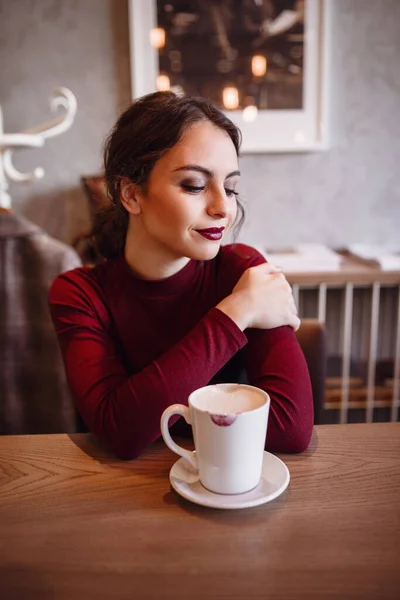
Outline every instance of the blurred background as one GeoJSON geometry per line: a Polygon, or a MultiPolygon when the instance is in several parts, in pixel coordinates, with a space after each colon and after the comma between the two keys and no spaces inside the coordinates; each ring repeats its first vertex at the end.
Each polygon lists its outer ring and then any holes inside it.
{"type": "MultiPolygon", "coordinates": [[[[302,244],[317,243],[331,249],[347,250],[355,244],[399,247],[400,207],[400,2],[396,0],[331,0],[329,87],[329,149],[320,152],[245,154],[241,160],[241,193],[248,217],[238,239],[264,250],[298,247],[302,244]]],[[[48,140],[43,148],[15,152],[13,165],[23,173],[40,165],[46,173],[42,179],[28,184],[10,183],[13,210],[77,253],[85,263],[95,259],[85,247],[84,236],[90,230],[93,207],[101,195],[101,150],[104,139],[122,110],[131,102],[128,0],[0,0],[0,97],[5,133],[23,131],[49,119],[49,101],[54,89],[63,86],[74,92],[79,107],[72,127],[63,134],[48,140]]],[[[328,399],[332,405],[327,421],[347,420],[352,401],[354,420],[398,418],[399,304],[400,267],[396,266],[387,272],[377,260],[367,261],[358,269],[352,264],[347,275],[315,275],[315,268],[291,277],[302,316],[316,318],[328,331],[328,399]]],[[[297,18],[287,26],[288,36],[274,36],[273,27],[286,27],[278,18],[285,11],[303,15],[304,2],[203,2],[207,9],[199,12],[200,2],[158,2],[158,25],[172,30],[188,24],[188,35],[169,39],[175,59],[187,51],[196,54],[196,38],[205,39],[210,28],[218,29],[218,19],[227,12],[232,44],[224,47],[242,84],[238,107],[245,108],[250,98],[260,109],[301,108],[303,100],[303,18],[297,18]],[[267,95],[246,77],[242,59],[248,48],[265,57],[271,79],[267,95]],[[264,22],[269,24],[269,43],[258,25],[261,11],[266,10],[264,22]],[[197,11],[201,16],[192,23],[187,15],[197,11]],[[244,23],[245,35],[238,30],[238,23],[244,23]],[[223,6],[217,15],[210,6],[223,6]]],[[[160,69],[183,91],[205,93],[218,102],[230,78],[229,67],[211,48],[198,54],[197,72],[180,71],[160,52],[160,69]],[[202,66],[214,67],[214,76],[208,81],[202,66]]]]}
{"type": "Polygon", "coordinates": [[[221,0],[217,2],[157,0],[157,27],[153,33],[153,42],[158,49],[160,74],[166,84],[178,92],[207,97],[222,109],[244,109],[249,106],[255,106],[259,109],[301,109],[303,105],[304,24],[305,0],[221,0]]]}
{"type": "MultiPolygon", "coordinates": [[[[247,155],[242,158],[242,194],[247,204],[248,217],[241,237],[249,243],[277,246],[318,240],[336,248],[357,241],[372,243],[397,242],[400,219],[400,185],[398,171],[400,152],[400,71],[398,64],[400,53],[400,3],[396,0],[333,0],[331,10],[330,131],[331,147],[326,153],[247,155]]],[[[54,88],[61,85],[71,89],[78,99],[78,110],[74,125],[68,132],[46,144],[43,149],[16,154],[15,165],[23,171],[40,164],[47,174],[42,180],[26,187],[18,184],[10,186],[14,207],[61,240],[71,242],[88,223],[87,203],[79,177],[99,172],[102,142],[121,110],[130,103],[130,87],[128,9],[126,0],[17,0],[10,2],[2,0],[0,4],[0,97],[3,110],[5,131],[19,131],[49,118],[48,99],[54,88]]]]}

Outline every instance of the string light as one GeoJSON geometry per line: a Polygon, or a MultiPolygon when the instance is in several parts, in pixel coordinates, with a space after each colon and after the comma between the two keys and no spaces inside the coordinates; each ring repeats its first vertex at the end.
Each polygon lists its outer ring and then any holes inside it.
{"type": "Polygon", "coordinates": [[[150,30],[150,42],[153,47],[159,49],[163,48],[165,45],[165,30],[162,28],[154,28],[150,30]]]}
{"type": "Polygon", "coordinates": [[[158,91],[169,91],[170,89],[170,80],[168,76],[161,74],[157,76],[156,85],[158,91]]]}
{"type": "Polygon", "coordinates": [[[239,107],[239,95],[237,87],[225,87],[223,90],[223,104],[227,110],[233,110],[239,107]]]}
{"type": "Polygon", "coordinates": [[[258,114],[258,108],[254,105],[250,105],[246,107],[245,107],[242,114],[243,120],[248,123],[254,122],[257,118],[258,114]]]}
{"type": "Polygon", "coordinates": [[[259,55],[254,55],[252,58],[251,65],[251,69],[254,76],[261,77],[265,75],[267,70],[267,60],[265,56],[259,55]]]}

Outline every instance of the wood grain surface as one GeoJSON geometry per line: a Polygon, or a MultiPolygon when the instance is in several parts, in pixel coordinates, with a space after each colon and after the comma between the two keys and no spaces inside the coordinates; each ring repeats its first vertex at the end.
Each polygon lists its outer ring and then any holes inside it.
{"type": "Polygon", "coordinates": [[[291,483],[282,496],[270,503],[256,508],[236,511],[223,511],[196,506],[179,497],[170,487],[168,473],[176,457],[159,441],[138,460],[121,462],[103,452],[90,435],[6,436],[0,438],[0,598],[5,600],[106,599],[204,599],[239,600],[272,598],[277,600],[304,599],[398,599],[400,595],[400,423],[316,426],[309,450],[299,456],[282,456],[291,473],[291,483]]]}

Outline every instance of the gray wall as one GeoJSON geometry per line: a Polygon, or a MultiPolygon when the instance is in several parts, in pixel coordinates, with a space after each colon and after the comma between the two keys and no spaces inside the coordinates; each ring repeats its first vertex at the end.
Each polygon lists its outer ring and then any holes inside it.
{"type": "MultiPolygon", "coordinates": [[[[320,153],[268,155],[247,155],[242,158],[243,190],[248,216],[240,238],[252,244],[283,245],[305,241],[321,241],[337,247],[355,241],[395,243],[399,239],[400,213],[400,11],[399,0],[332,0],[331,149],[320,153]]],[[[87,206],[79,181],[81,175],[96,172],[100,169],[100,147],[105,136],[121,109],[128,104],[130,95],[127,0],[0,0],[0,101],[3,106],[6,132],[35,125],[50,118],[47,101],[52,89],[60,85],[67,86],[78,96],[79,111],[73,128],[64,135],[49,141],[44,149],[20,153],[14,161],[19,169],[29,169],[40,164],[47,172],[43,181],[26,186],[14,184],[11,189],[15,207],[56,237],[69,241],[88,223],[87,206]]]]}
{"type": "Polygon", "coordinates": [[[53,119],[48,100],[54,89],[60,86],[68,87],[78,98],[78,112],[73,126],[67,133],[47,141],[44,149],[15,153],[15,166],[22,170],[30,170],[36,166],[42,166],[46,172],[43,180],[26,185],[12,184],[11,191],[14,207],[56,237],[68,242],[89,224],[85,195],[80,184],[81,175],[98,173],[101,166],[101,147],[104,139],[120,112],[130,101],[129,47],[127,13],[127,0],[0,0],[0,103],[3,109],[5,130],[11,133],[53,119]]]}

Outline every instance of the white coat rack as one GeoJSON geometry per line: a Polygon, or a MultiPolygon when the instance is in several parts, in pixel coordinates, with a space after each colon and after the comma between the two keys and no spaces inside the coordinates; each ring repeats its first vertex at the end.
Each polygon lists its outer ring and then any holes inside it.
{"type": "Polygon", "coordinates": [[[43,147],[46,139],[62,134],[70,128],[74,120],[77,109],[77,100],[73,93],[67,88],[58,88],[55,92],[50,104],[51,112],[55,112],[60,108],[64,108],[64,114],[50,121],[33,128],[24,131],[20,133],[14,133],[8,134],[4,133],[2,111],[0,105],[0,208],[7,209],[11,209],[11,198],[8,192],[8,179],[15,182],[28,182],[40,179],[44,176],[44,170],[39,166],[32,171],[27,173],[21,173],[13,166],[12,161],[13,153],[16,149],[37,148],[43,147]]]}

